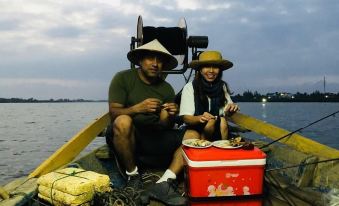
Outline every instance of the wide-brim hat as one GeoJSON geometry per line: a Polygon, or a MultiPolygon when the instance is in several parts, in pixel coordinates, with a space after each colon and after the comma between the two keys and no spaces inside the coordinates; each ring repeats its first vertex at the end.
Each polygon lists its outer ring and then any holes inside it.
{"type": "Polygon", "coordinates": [[[234,64],[230,61],[222,58],[222,56],[220,52],[216,51],[204,51],[199,55],[199,59],[198,60],[194,60],[189,63],[189,67],[195,69],[199,69],[203,66],[210,65],[215,66],[221,69],[222,70],[226,70],[232,67],[233,65],[234,64]]]}
{"type": "Polygon", "coordinates": [[[164,63],[164,70],[170,70],[176,68],[178,64],[178,62],[176,58],[156,39],[155,39],[150,42],[143,45],[129,52],[128,51],[127,58],[134,64],[140,66],[140,61],[147,52],[153,52],[157,53],[165,60],[164,63]]]}

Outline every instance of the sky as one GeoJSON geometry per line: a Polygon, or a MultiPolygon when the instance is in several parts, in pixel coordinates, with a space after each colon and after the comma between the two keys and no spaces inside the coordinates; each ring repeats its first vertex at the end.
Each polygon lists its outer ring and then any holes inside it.
{"type": "MultiPolygon", "coordinates": [[[[130,66],[126,56],[129,50],[131,37],[136,35],[138,15],[142,16],[144,26],[152,26],[177,27],[180,18],[186,18],[188,36],[197,35],[208,36],[209,40],[208,50],[219,50],[225,59],[232,60],[234,67],[224,72],[223,77],[235,94],[250,90],[262,93],[273,92],[303,92],[324,91],[324,77],[326,81],[326,92],[339,93],[339,1],[333,0],[236,0],[232,1],[220,0],[158,0],[144,0],[140,1],[122,0],[0,0],[0,98],[32,98],[41,99],[60,98],[105,100],[107,96],[109,84],[115,73],[130,66]]],[[[169,75],[167,79],[178,92],[185,84],[183,75],[169,75]]]]}

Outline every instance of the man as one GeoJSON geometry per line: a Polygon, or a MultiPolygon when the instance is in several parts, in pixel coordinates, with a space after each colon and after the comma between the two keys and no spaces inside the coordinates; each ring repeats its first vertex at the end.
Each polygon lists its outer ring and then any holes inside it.
{"type": "Polygon", "coordinates": [[[149,192],[150,197],[172,205],[184,205],[184,200],[179,198],[172,186],[177,174],[182,170],[183,164],[180,147],[185,132],[171,129],[174,123],[174,118],[178,112],[178,107],[174,102],[175,93],[172,87],[164,79],[161,71],[175,68],[178,62],[156,39],[131,51],[127,55],[128,59],[140,68],[125,70],[117,73],[112,80],[109,89],[109,109],[111,116],[114,136],[110,139],[107,139],[108,144],[112,146],[120,161],[126,169],[127,181],[127,186],[139,190],[143,187],[137,164],[136,154],[158,155],[169,154],[173,154],[172,160],[169,167],[154,187],[149,192]]]}

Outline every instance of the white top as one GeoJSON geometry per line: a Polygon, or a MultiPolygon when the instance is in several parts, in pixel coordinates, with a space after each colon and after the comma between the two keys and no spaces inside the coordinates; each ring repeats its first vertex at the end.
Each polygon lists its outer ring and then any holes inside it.
{"type": "MultiPolygon", "coordinates": [[[[192,82],[188,82],[184,87],[182,91],[181,98],[180,109],[179,116],[186,115],[194,115],[195,111],[194,94],[194,90],[192,82]]],[[[226,87],[224,84],[224,89],[226,100],[225,105],[219,108],[219,115],[222,115],[224,112],[225,106],[228,104],[233,103],[230,96],[227,91],[226,87]]],[[[209,108],[210,111],[211,104],[210,103],[211,101],[209,97],[206,98],[208,98],[209,108]]]]}

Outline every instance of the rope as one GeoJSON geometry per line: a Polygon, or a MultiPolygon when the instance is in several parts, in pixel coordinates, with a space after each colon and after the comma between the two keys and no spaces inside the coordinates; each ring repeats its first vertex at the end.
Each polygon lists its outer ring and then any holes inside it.
{"type": "MultiPolygon", "coordinates": [[[[141,200],[141,194],[143,190],[138,191],[131,187],[126,187],[122,189],[117,188],[113,188],[112,192],[100,193],[96,193],[93,200],[94,204],[94,205],[109,206],[137,206],[141,200]]],[[[158,174],[149,172],[150,173],[143,173],[142,176],[142,180],[144,184],[151,184],[156,182],[160,177],[158,174]]]]}
{"type": "MultiPolygon", "coordinates": [[[[11,198],[15,196],[16,195],[21,195],[25,197],[23,198],[27,198],[27,195],[29,195],[23,192],[8,192],[9,196],[9,198],[11,198]]],[[[27,182],[32,179],[34,179],[32,176],[31,178],[27,178],[20,184],[13,189],[11,190],[13,191],[17,190],[17,189],[27,182]]],[[[7,192],[6,189],[5,191],[7,192]]]]}
{"type": "Polygon", "coordinates": [[[298,132],[308,127],[325,119],[332,116],[335,116],[336,113],[339,113],[339,110],[326,116],[311,123],[306,126],[300,128],[281,137],[267,144],[262,146],[261,148],[260,146],[260,149],[264,148],[276,142],[280,141],[280,140],[290,136],[297,132],[298,132]]]}
{"type": "Polygon", "coordinates": [[[151,173],[145,173],[142,175],[142,179],[144,184],[147,183],[145,184],[150,183],[154,183],[160,179],[160,175],[153,173],[149,172],[151,173]]]}
{"type": "Polygon", "coordinates": [[[128,187],[129,188],[120,189],[114,188],[111,192],[101,193],[95,193],[95,195],[93,201],[94,205],[109,206],[138,206],[136,205],[135,200],[140,197],[140,193],[132,188],[128,187]]]}
{"type": "Polygon", "coordinates": [[[85,170],[83,171],[75,172],[74,170],[73,172],[69,174],[60,172],[56,172],[54,173],[65,175],[64,177],[59,178],[54,181],[53,181],[50,191],[51,204],[54,205],[53,191],[52,193],[52,191],[54,187],[54,184],[58,181],[62,179],[64,179],[68,177],[77,177],[82,178],[88,180],[88,178],[83,177],[79,176],[75,176],[80,173],[86,172],[85,170]]]}
{"type": "MultiPolygon", "coordinates": [[[[32,178],[26,178],[25,181],[24,181],[16,187],[13,189],[13,191],[17,189],[27,182],[32,179],[34,179],[34,177],[30,177],[32,178]]],[[[10,193],[10,195],[11,195],[11,194],[10,193]]]]}
{"type": "Polygon", "coordinates": [[[266,174],[267,180],[268,181],[272,183],[271,185],[280,195],[286,202],[289,206],[296,206],[292,199],[287,195],[279,183],[278,179],[277,181],[276,178],[271,174],[273,173],[268,173],[270,174],[266,174]]]}
{"type": "Polygon", "coordinates": [[[32,197],[31,199],[34,203],[31,205],[35,205],[42,206],[40,205],[45,206],[49,206],[51,205],[40,201],[39,199],[32,197]],[[35,203],[37,204],[34,204],[35,203]]]}
{"type": "Polygon", "coordinates": [[[279,170],[287,169],[292,168],[303,166],[322,163],[333,161],[338,161],[339,159],[339,158],[332,158],[334,159],[329,159],[315,162],[307,163],[303,163],[296,165],[289,166],[280,168],[267,169],[264,171],[269,172],[279,170]]]}

